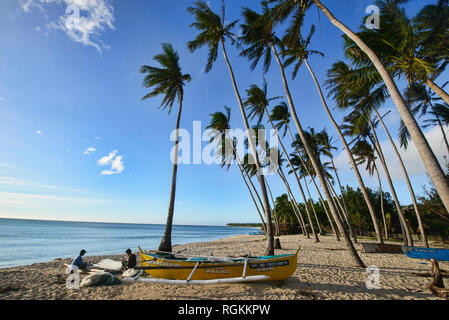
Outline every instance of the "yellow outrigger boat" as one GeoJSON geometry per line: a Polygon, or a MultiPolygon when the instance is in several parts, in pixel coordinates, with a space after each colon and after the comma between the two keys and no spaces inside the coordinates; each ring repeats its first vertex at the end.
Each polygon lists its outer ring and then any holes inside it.
{"type": "Polygon", "coordinates": [[[177,257],[173,254],[169,253],[151,252],[145,254],[139,246],[140,258],[140,265],[139,269],[151,276],[151,278],[124,278],[128,281],[154,282],[180,284],[203,284],[232,283],[256,281],[268,281],[283,280],[289,277],[296,271],[299,248],[295,254],[254,257],[250,256],[234,258],[224,257],[195,257],[191,258],[183,257],[177,257]]]}

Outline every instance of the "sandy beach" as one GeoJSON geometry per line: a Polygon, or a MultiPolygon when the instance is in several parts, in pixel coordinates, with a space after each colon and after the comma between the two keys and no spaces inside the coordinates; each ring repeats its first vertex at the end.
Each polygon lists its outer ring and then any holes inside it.
{"type": "MultiPolygon", "coordinates": [[[[10,268],[0,269],[0,300],[29,300],[57,300],[61,299],[80,300],[196,299],[217,299],[308,300],[312,299],[323,300],[440,300],[425,288],[431,279],[413,274],[430,272],[430,265],[428,261],[411,259],[402,254],[373,254],[359,253],[367,266],[376,265],[380,271],[380,289],[366,289],[366,270],[353,267],[343,241],[337,242],[333,236],[322,236],[319,244],[302,236],[294,235],[280,237],[283,250],[276,250],[276,254],[294,253],[298,247],[302,246],[298,259],[298,267],[293,276],[281,283],[268,282],[264,283],[207,285],[174,285],[139,283],[122,283],[118,285],[82,288],[78,290],[67,289],[65,285],[65,275],[64,263],[70,263],[70,259],[59,259],[49,262],[10,268]]],[[[182,255],[208,255],[212,253],[216,256],[234,255],[245,255],[249,252],[253,255],[262,255],[266,244],[262,236],[241,235],[209,242],[174,246],[174,252],[183,250],[182,255]]],[[[104,258],[108,258],[120,261],[125,259],[124,255],[116,256],[86,257],[85,261],[95,263],[104,258]]],[[[449,267],[449,263],[441,262],[440,267],[446,271],[449,267]]]]}

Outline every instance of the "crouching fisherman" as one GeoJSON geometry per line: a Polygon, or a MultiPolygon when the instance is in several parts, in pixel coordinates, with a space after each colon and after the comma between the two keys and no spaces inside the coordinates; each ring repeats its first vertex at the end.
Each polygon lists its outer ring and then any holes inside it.
{"type": "Polygon", "coordinates": [[[86,250],[82,249],[78,257],[72,261],[72,266],[76,266],[79,270],[84,270],[88,267],[88,263],[84,262],[82,257],[87,253],[86,250]]]}
{"type": "Polygon", "coordinates": [[[125,271],[132,268],[136,267],[136,255],[132,253],[131,249],[127,249],[126,252],[128,259],[127,261],[122,261],[122,271],[125,271]]]}

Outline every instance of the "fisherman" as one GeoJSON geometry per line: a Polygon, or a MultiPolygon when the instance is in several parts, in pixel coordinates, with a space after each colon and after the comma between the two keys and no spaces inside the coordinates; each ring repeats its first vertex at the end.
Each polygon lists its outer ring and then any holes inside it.
{"type": "Polygon", "coordinates": [[[135,267],[137,263],[136,262],[136,255],[132,253],[131,249],[127,249],[126,251],[127,257],[128,255],[128,260],[122,262],[122,271],[124,271],[128,269],[131,269],[135,267]]]}
{"type": "Polygon", "coordinates": [[[89,263],[83,262],[83,261],[82,255],[83,256],[87,253],[86,250],[82,249],[78,257],[72,261],[72,266],[76,266],[78,269],[83,270],[87,268],[88,264],[89,263]]]}

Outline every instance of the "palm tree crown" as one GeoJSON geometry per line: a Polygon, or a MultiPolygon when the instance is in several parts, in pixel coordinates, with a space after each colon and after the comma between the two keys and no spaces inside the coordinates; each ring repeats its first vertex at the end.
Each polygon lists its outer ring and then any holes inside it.
{"type": "Polygon", "coordinates": [[[191,82],[191,76],[188,74],[182,74],[181,68],[179,64],[179,56],[178,54],[171,44],[162,43],[163,53],[156,55],[152,58],[161,65],[161,68],[154,67],[146,65],[141,66],[140,72],[146,74],[142,85],[146,88],[153,88],[153,90],[142,98],[142,100],[155,97],[159,95],[164,95],[164,98],[159,108],[165,109],[169,106],[169,113],[171,113],[172,107],[177,97],[182,101],[184,92],[183,88],[187,82],[191,82]]]}

